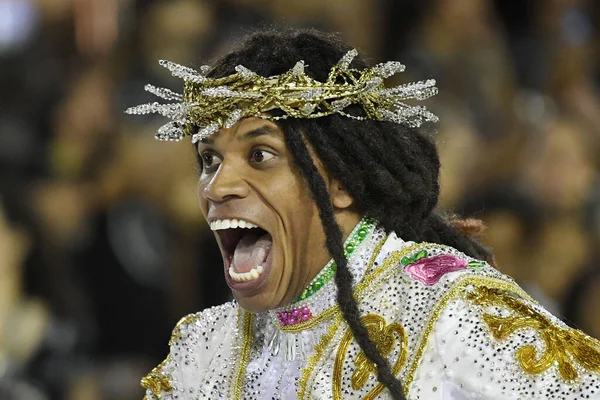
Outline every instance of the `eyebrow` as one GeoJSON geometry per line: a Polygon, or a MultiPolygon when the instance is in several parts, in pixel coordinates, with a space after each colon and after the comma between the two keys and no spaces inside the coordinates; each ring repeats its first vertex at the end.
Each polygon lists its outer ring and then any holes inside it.
{"type": "MultiPolygon", "coordinates": [[[[282,133],[272,127],[268,125],[263,126],[249,131],[241,135],[240,139],[246,141],[262,136],[270,136],[278,139],[283,140],[282,133]]],[[[200,140],[200,142],[208,144],[214,144],[214,140],[209,137],[200,140]]]]}
{"type": "Polygon", "coordinates": [[[268,125],[263,126],[245,133],[241,137],[242,140],[248,140],[265,135],[280,139],[283,139],[282,134],[277,130],[268,125]]]}

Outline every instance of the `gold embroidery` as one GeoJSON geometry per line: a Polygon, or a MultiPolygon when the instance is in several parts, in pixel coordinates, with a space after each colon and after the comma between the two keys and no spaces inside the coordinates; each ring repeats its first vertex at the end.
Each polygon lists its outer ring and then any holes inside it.
{"type": "MultiPolygon", "coordinates": [[[[303,399],[311,393],[307,393],[308,381],[322,355],[343,321],[343,316],[338,312],[333,323],[329,327],[327,332],[322,338],[320,343],[315,346],[315,350],[312,356],[311,355],[302,371],[302,377],[299,382],[298,398],[303,399]]],[[[364,292],[381,274],[397,264],[404,252],[394,252],[385,259],[381,267],[373,269],[373,265],[387,239],[387,235],[378,243],[368,264],[366,271],[374,271],[370,273],[367,272],[363,279],[355,286],[354,293],[358,303],[362,300],[364,292]]],[[[418,247],[414,245],[408,247],[407,251],[411,248],[418,247]]]]}
{"type": "Polygon", "coordinates": [[[577,330],[562,328],[552,323],[548,318],[520,300],[502,290],[484,287],[478,287],[475,291],[467,294],[467,298],[477,305],[503,307],[510,309],[515,315],[507,317],[502,317],[486,313],[483,318],[496,340],[505,340],[520,329],[532,328],[536,332],[545,344],[545,351],[539,356],[535,347],[530,344],[524,345],[517,350],[516,357],[523,370],[531,374],[538,374],[547,370],[556,364],[561,377],[567,381],[572,381],[578,378],[579,374],[572,361],[575,361],[588,370],[600,373],[600,343],[577,330]]]}
{"type": "MultiPolygon", "coordinates": [[[[427,324],[423,332],[422,338],[417,348],[414,359],[408,368],[404,382],[404,390],[407,394],[418,368],[420,360],[428,345],[430,335],[441,313],[450,301],[464,296],[465,288],[470,285],[476,286],[481,285],[511,291],[531,301],[535,301],[513,282],[493,277],[489,277],[469,275],[463,278],[459,277],[454,283],[454,287],[444,296],[434,308],[427,320],[427,324]]],[[[397,265],[403,257],[421,249],[448,248],[446,246],[430,243],[414,243],[390,254],[379,268],[374,269],[372,273],[365,277],[356,287],[357,300],[360,301],[364,298],[363,294],[369,286],[373,292],[377,287],[371,287],[372,285],[375,281],[379,280],[380,285],[386,281],[385,276],[391,274],[398,273],[397,265]]]]}
{"type": "MultiPolygon", "coordinates": [[[[337,330],[343,321],[343,317],[337,305],[331,308],[335,310],[333,314],[334,320],[327,330],[327,333],[323,335],[319,343],[315,345],[313,354],[308,359],[306,365],[302,370],[301,378],[298,385],[298,399],[304,399],[307,394],[308,381],[318,362],[321,358],[327,346],[337,331],[337,330]]],[[[383,239],[376,245],[372,255],[367,265],[366,272],[363,280],[368,278],[369,274],[368,271],[370,271],[375,261],[387,239],[389,235],[385,235],[383,239]]],[[[362,293],[367,286],[362,289],[357,288],[363,281],[361,280],[355,289],[354,293],[356,298],[362,293]]]]}
{"type": "MultiPolygon", "coordinates": [[[[399,323],[393,323],[387,326],[385,319],[379,315],[369,314],[361,318],[361,321],[367,329],[370,338],[376,345],[378,350],[383,357],[387,357],[392,350],[396,347],[396,336],[400,345],[400,352],[398,358],[392,368],[392,374],[395,376],[399,373],[407,357],[408,338],[404,329],[399,323]]],[[[342,399],[341,395],[342,379],[342,371],[348,348],[353,339],[352,332],[348,329],[339,346],[334,364],[333,381],[333,398],[336,400],[342,399]]],[[[377,375],[377,369],[376,364],[370,361],[366,356],[362,350],[357,356],[354,361],[356,368],[351,377],[351,385],[354,390],[360,390],[367,382],[371,374],[377,375]]],[[[384,384],[378,383],[363,399],[370,400],[376,398],[384,388],[384,384]]]]}
{"type": "MultiPolygon", "coordinates": [[[[239,313],[243,315],[242,332],[242,339],[239,363],[234,385],[234,399],[238,400],[241,399],[243,387],[243,381],[248,363],[249,363],[250,356],[253,340],[253,332],[254,314],[249,312],[241,311],[241,307],[239,313]]],[[[241,315],[237,318],[241,319],[241,315]]]]}
{"type": "MultiPolygon", "coordinates": [[[[441,298],[429,316],[414,357],[406,372],[404,383],[405,394],[409,392],[410,385],[413,381],[421,359],[429,343],[429,339],[441,314],[450,302],[459,298],[464,298],[469,286],[514,293],[515,295],[535,303],[532,298],[511,280],[490,276],[477,276],[469,275],[464,278],[460,277],[454,282],[452,287],[445,296],[441,298]]],[[[588,370],[600,372],[600,343],[578,331],[564,330],[565,332],[560,338],[563,342],[572,343],[568,348],[570,355],[588,370]]],[[[397,273],[397,264],[402,257],[422,248],[441,248],[446,246],[420,243],[411,245],[389,255],[380,267],[372,269],[372,273],[368,274],[355,288],[355,294],[358,300],[362,300],[367,289],[373,290],[372,284],[378,280],[382,285],[386,275],[397,273]]],[[[304,370],[300,395],[305,395],[307,382],[319,359],[323,355],[315,353],[312,357],[316,358],[304,370]]],[[[527,365],[536,359],[532,348],[523,352],[523,362],[527,365]]],[[[330,342],[339,326],[331,326],[324,348],[330,342]]],[[[343,320],[339,314],[340,321],[337,325],[341,325],[343,320]]],[[[566,366],[567,377],[570,369],[566,366]]]]}
{"type": "Polygon", "coordinates": [[[164,373],[163,369],[170,360],[170,354],[163,362],[156,367],[146,376],[142,379],[141,384],[142,387],[151,391],[158,400],[162,400],[162,393],[167,393],[172,391],[172,386],[170,381],[170,377],[164,373]]]}
{"type": "Polygon", "coordinates": [[[458,298],[462,298],[468,286],[484,286],[513,292],[521,296],[529,299],[528,295],[521,289],[513,283],[501,280],[497,278],[489,277],[477,277],[469,276],[456,283],[456,286],[449,291],[447,295],[442,298],[430,315],[421,340],[417,348],[415,357],[407,372],[404,384],[405,393],[408,393],[411,384],[418,368],[421,359],[429,344],[429,339],[442,312],[450,302],[458,298]]]}

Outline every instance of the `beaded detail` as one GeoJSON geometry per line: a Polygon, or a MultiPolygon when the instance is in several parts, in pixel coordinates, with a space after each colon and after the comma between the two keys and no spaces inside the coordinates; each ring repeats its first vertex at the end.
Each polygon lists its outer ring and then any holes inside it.
{"type": "Polygon", "coordinates": [[[281,326],[294,325],[301,322],[305,322],[312,318],[312,314],[307,305],[302,307],[293,309],[289,311],[282,311],[277,313],[278,320],[281,326]]]}

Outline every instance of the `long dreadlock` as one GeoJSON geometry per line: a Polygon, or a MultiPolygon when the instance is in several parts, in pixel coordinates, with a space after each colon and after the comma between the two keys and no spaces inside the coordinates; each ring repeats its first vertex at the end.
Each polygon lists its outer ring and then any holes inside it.
{"type": "MultiPolygon", "coordinates": [[[[404,240],[432,242],[451,246],[473,257],[491,261],[491,255],[482,245],[460,233],[442,216],[434,211],[439,195],[439,173],[440,163],[436,148],[431,138],[414,129],[388,122],[372,121],[357,121],[337,114],[317,119],[290,119],[280,121],[287,145],[316,203],[326,236],[326,246],[337,267],[335,279],[338,290],[337,303],[357,342],[368,358],[377,365],[378,380],[388,388],[394,399],[405,399],[402,383],[392,373],[389,363],[380,353],[361,322],[358,306],[352,291],[352,279],[344,252],[342,232],[334,217],[333,208],[325,182],[314,163],[308,144],[323,163],[328,173],[340,180],[365,215],[373,217],[387,233],[394,231],[404,240]]],[[[235,73],[235,66],[241,64],[264,77],[286,73],[298,60],[304,60],[307,65],[306,73],[320,81],[325,81],[331,68],[350,48],[335,36],[312,30],[258,32],[247,38],[240,47],[218,60],[209,75],[215,78],[235,73]]],[[[356,57],[351,67],[363,70],[367,63],[356,57]]],[[[359,115],[363,109],[356,107],[350,112],[359,115]]]]}

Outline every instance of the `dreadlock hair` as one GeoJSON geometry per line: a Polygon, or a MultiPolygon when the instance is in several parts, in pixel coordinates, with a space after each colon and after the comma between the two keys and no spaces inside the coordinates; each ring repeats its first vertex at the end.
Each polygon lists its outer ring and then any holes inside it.
{"type": "MultiPolygon", "coordinates": [[[[285,119],[277,122],[284,133],[286,143],[316,203],[326,236],[326,247],[337,266],[335,281],[338,290],[337,299],[340,309],[357,342],[365,354],[377,367],[378,380],[388,388],[394,399],[405,399],[402,383],[392,374],[388,361],[381,355],[361,321],[358,306],[352,291],[352,279],[344,252],[342,232],[334,217],[333,206],[324,180],[314,163],[308,145],[321,161],[329,174],[341,181],[362,212],[373,219],[388,233],[394,231],[404,240],[432,242],[451,246],[475,258],[491,259],[490,253],[474,240],[459,232],[446,218],[434,211],[439,195],[439,173],[440,163],[436,147],[431,138],[415,129],[393,123],[369,120],[361,121],[334,114],[316,119],[285,119]]],[[[314,30],[272,30],[254,33],[241,42],[241,46],[224,56],[216,62],[208,76],[221,77],[235,73],[235,66],[240,64],[263,76],[279,75],[291,69],[297,61],[304,60],[307,65],[306,74],[324,83],[330,70],[350,48],[335,36],[314,30]]],[[[364,60],[356,57],[351,66],[363,70],[366,66],[364,60]]],[[[355,106],[349,112],[359,116],[363,111],[361,107],[355,106]]]]}

